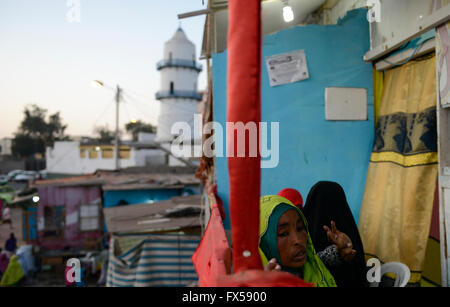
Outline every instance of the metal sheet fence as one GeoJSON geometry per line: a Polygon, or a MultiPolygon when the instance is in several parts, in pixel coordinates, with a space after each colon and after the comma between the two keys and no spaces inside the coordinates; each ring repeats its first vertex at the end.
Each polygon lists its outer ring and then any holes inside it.
{"type": "Polygon", "coordinates": [[[113,236],[111,241],[107,280],[107,287],[165,287],[169,286],[182,287],[195,284],[199,281],[192,263],[191,258],[200,241],[200,235],[167,234],[149,235],[148,234],[138,235],[134,235],[113,236]]]}

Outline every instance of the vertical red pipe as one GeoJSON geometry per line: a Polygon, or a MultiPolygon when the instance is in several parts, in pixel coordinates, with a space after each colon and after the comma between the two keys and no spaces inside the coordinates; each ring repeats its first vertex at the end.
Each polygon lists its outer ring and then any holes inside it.
{"type": "Polygon", "coordinates": [[[227,128],[227,150],[231,144],[230,134],[235,133],[234,142],[234,157],[228,156],[228,165],[230,185],[230,212],[232,239],[234,273],[249,269],[262,269],[261,261],[258,251],[259,223],[260,174],[259,133],[259,125],[261,118],[260,84],[261,76],[261,7],[260,0],[229,0],[228,55],[227,122],[232,123],[241,122],[245,124],[254,123],[257,128],[257,157],[248,156],[252,151],[249,147],[249,138],[252,134],[246,133],[245,149],[246,157],[237,157],[237,133],[227,128]]]}

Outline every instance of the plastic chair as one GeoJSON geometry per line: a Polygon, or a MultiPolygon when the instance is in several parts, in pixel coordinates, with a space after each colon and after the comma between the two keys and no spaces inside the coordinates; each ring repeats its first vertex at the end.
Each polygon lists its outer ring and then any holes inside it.
{"type": "MultiPolygon", "coordinates": [[[[405,287],[409,281],[411,276],[410,270],[409,269],[405,264],[398,262],[387,262],[389,263],[382,264],[380,270],[380,279],[384,274],[388,273],[392,273],[396,274],[396,278],[393,287],[405,287]]],[[[371,284],[371,287],[379,287],[380,282],[375,282],[371,284]]]]}

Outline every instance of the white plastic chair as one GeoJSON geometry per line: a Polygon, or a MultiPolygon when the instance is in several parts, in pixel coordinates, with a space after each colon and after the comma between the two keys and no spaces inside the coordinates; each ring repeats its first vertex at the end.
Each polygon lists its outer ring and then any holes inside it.
{"type": "MultiPolygon", "coordinates": [[[[409,269],[405,264],[398,262],[387,262],[389,263],[382,264],[380,270],[380,279],[384,274],[388,273],[392,273],[396,274],[396,278],[393,287],[405,287],[409,281],[411,276],[410,270],[409,269]]],[[[379,287],[379,283],[375,282],[371,284],[371,287],[379,287]]]]}

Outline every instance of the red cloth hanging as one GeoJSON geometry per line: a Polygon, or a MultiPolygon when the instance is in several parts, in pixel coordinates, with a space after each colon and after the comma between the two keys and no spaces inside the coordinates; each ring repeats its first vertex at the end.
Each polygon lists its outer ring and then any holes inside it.
{"type": "MultiPolygon", "coordinates": [[[[228,52],[228,85],[227,122],[232,123],[242,122],[243,124],[252,123],[256,124],[259,136],[259,125],[261,118],[260,93],[261,53],[261,41],[260,0],[229,0],[228,52]]],[[[251,132],[245,140],[245,157],[237,157],[235,153],[228,152],[228,165],[230,188],[229,198],[231,227],[232,235],[234,272],[239,272],[248,269],[261,269],[262,265],[258,251],[259,229],[260,168],[260,157],[258,149],[256,157],[248,156],[251,151],[249,139],[251,132]]],[[[227,128],[227,151],[232,147],[239,152],[243,148],[237,148],[237,139],[235,131],[227,128]],[[234,144],[230,141],[234,133],[234,144]]],[[[259,146],[258,135],[255,141],[259,146]]]]}
{"type": "MultiPolygon", "coordinates": [[[[235,157],[235,151],[232,156],[227,152],[230,187],[230,210],[232,237],[234,274],[230,276],[229,250],[221,218],[220,208],[217,204],[213,206],[209,223],[201,242],[192,259],[199,277],[199,286],[223,286],[227,287],[254,286],[260,287],[275,286],[288,286],[307,287],[314,286],[286,272],[270,271],[263,271],[261,260],[258,249],[259,239],[259,217],[260,181],[259,124],[261,120],[260,90],[261,58],[261,13],[260,0],[229,0],[228,64],[228,87],[227,122],[234,123],[253,123],[257,128],[256,140],[251,141],[246,136],[245,147],[245,157],[235,157]],[[256,157],[250,157],[252,143],[256,146],[256,157]]],[[[230,137],[235,131],[230,131],[227,125],[227,151],[230,146],[239,152],[237,137],[232,143],[230,137]]]]}
{"type": "Polygon", "coordinates": [[[217,280],[217,284],[221,287],[312,287],[315,285],[312,283],[308,283],[303,280],[298,278],[291,274],[286,272],[274,271],[251,270],[247,270],[233,275],[223,275],[219,276],[217,280]]]}
{"type": "Polygon", "coordinates": [[[221,214],[220,204],[214,204],[212,207],[210,219],[201,241],[197,249],[191,258],[199,278],[199,286],[204,287],[210,287],[216,285],[218,277],[231,273],[231,253],[223,226],[221,214]]]}
{"type": "Polygon", "coordinates": [[[226,217],[225,212],[223,206],[223,202],[221,198],[219,196],[218,198],[217,185],[215,184],[208,189],[208,195],[212,195],[210,196],[214,198],[214,203],[215,201],[217,205],[219,210],[222,221],[225,220],[226,217]]]}

